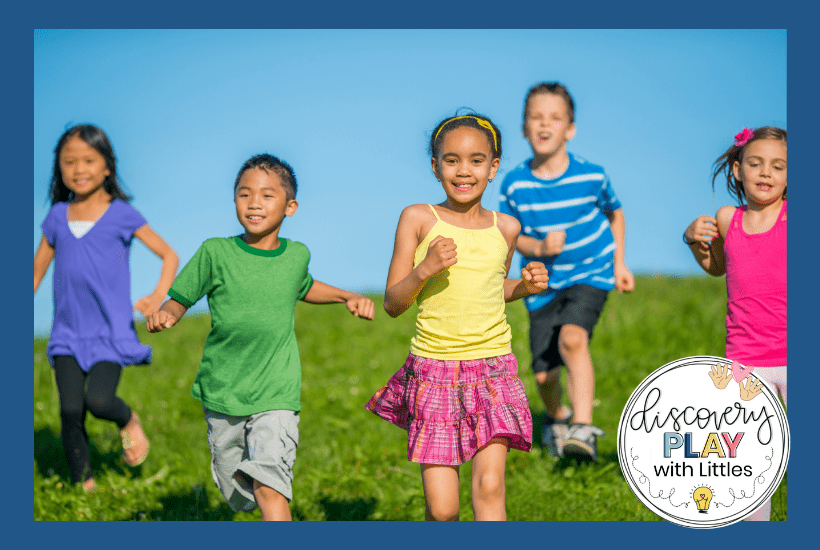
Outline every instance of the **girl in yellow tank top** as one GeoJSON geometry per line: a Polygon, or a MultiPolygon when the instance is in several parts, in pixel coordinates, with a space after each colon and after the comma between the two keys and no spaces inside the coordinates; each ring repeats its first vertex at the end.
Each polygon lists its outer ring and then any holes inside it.
{"type": "Polygon", "coordinates": [[[504,485],[506,454],[510,448],[530,451],[532,443],[532,420],[523,386],[517,375],[517,363],[510,346],[511,330],[505,317],[505,303],[547,289],[548,275],[543,263],[531,262],[521,271],[522,279],[506,278],[521,225],[513,217],[483,209],[480,199],[500,165],[501,135],[493,123],[485,117],[473,114],[445,119],[435,128],[430,141],[431,166],[447,197],[437,205],[412,205],[403,210],[398,224],[383,307],[393,318],[403,313],[417,300],[419,309],[416,330],[405,365],[368,401],[367,409],[408,431],[408,459],[421,464],[427,519],[458,519],[458,465],[473,459],[473,483],[472,502],[476,520],[506,520],[504,485]]]}

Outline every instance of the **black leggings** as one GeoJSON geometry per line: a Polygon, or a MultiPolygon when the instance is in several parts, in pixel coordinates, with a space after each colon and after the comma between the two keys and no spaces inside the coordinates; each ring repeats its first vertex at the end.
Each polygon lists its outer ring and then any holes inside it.
{"type": "Polygon", "coordinates": [[[54,356],[53,365],[60,399],[61,431],[63,447],[70,467],[73,482],[82,482],[92,477],[88,439],[84,424],[87,411],[99,419],[110,420],[116,423],[120,429],[124,428],[131,418],[131,408],[115,395],[123,367],[115,363],[106,361],[95,363],[87,373],[83,371],[73,356],[54,356]]]}

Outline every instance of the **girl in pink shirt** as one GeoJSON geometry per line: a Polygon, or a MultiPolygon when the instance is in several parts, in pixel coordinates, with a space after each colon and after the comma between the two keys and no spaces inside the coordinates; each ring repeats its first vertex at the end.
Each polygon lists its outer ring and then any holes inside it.
{"type": "MultiPolygon", "coordinates": [[[[755,368],[755,373],[778,391],[785,405],[787,398],[786,374],[787,356],[787,199],[787,132],[779,128],[765,127],[756,129],[745,129],[735,137],[735,143],[714,163],[713,184],[719,175],[725,175],[729,192],[737,197],[740,207],[725,206],[720,208],[714,217],[701,215],[687,227],[683,237],[700,266],[708,273],[715,276],[726,274],[728,300],[726,322],[726,358],[755,368]]],[[[748,519],[768,521],[770,515],[770,500],[748,519]]]]}

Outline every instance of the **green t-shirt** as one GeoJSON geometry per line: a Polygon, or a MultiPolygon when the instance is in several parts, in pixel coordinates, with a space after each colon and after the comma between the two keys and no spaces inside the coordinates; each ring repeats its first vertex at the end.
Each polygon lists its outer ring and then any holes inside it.
{"type": "Polygon", "coordinates": [[[229,238],[215,238],[205,241],[175,279],[168,295],[188,308],[207,295],[213,326],[205,342],[201,363],[190,394],[211,410],[235,416],[246,416],[270,410],[287,410],[300,411],[301,365],[294,329],[295,303],[306,295],[313,282],[308,270],[310,253],[304,244],[281,238],[278,249],[269,251],[252,248],[238,236],[229,238]]]}

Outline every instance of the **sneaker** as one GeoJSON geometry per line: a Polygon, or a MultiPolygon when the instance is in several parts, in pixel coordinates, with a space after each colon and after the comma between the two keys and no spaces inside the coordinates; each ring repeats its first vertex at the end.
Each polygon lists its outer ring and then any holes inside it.
{"type": "Polygon", "coordinates": [[[580,460],[598,462],[596,438],[605,436],[605,433],[599,428],[590,424],[573,424],[569,428],[563,448],[563,456],[573,458],[580,460]]]}
{"type": "Polygon", "coordinates": [[[542,430],[541,440],[543,447],[547,449],[550,454],[559,457],[563,457],[563,449],[569,426],[569,416],[564,419],[554,419],[546,413],[544,415],[544,424],[542,430]]]}

